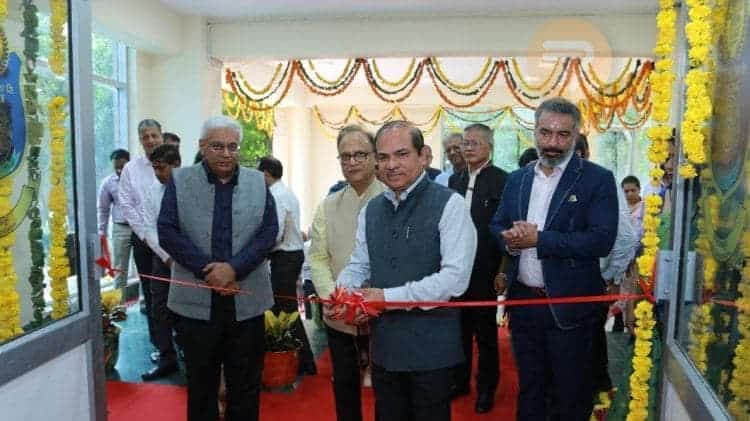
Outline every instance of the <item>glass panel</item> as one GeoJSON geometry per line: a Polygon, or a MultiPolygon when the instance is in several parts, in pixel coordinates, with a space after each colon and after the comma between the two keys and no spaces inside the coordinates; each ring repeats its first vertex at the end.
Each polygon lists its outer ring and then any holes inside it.
{"type": "Polygon", "coordinates": [[[115,51],[115,42],[111,39],[93,33],[92,36],[92,68],[93,74],[110,79],[116,79],[115,68],[115,62],[116,56],[115,51]]]}
{"type": "Polygon", "coordinates": [[[702,169],[701,178],[688,185],[686,205],[687,215],[684,232],[683,274],[678,291],[676,339],[697,369],[737,419],[745,419],[750,411],[750,310],[747,305],[750,293],[750,201],[748,201],[750,176],[748,136],[750,120],[744,116],[750,106],[750,49],[744,48],[749,9],[745,0],[730,0],[726,31],[718,35],[713,103],[713,118],[707,133],[706,150],[709,163],[702,169]],[[744,313],[738,310],[742,305],[744,299],[744,313]]]}
{"type": "Polygon", "coordinates": [[[116,137],[115,130],[115,113],[117,109],[117,90],[111,86],[94,81],[94,116],[95,154],[96,172],[97,186],[100,186],[104,178],[109,175],[112,171],[110,160],[110,153],[113,151],[116,137]]]}
{"type": "Polygon", "coordinates": [[[0,19],[0,46],[7,44],[8,48],[0,58],[0,344],[80,310],[76,255],[77,247],[74,240],[76,203],[73,191],[70,91],[69,91],[67,1],[54,0],[50,2],[52,16],[39,14],[34,1],[24,1],[20,8],[12,8],[6,19],[0,19]]]}

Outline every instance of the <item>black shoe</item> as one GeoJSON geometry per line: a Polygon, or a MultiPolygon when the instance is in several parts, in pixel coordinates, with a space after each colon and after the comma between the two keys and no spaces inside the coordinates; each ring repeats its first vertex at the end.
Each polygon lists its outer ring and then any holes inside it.
{"type": "Polygon", "coordinates": [[[168,363],[163,365],[159,365],[147,372],[142,374],[141,376],[144,381],[149,381],[154,380],[165,377],[173,373],[178,372],[179,368],[176,362],[168,363]]]}
{"type": "Polygon", "coordinates": [[[481,414],[489,412],[493,408],[494,404],[494,392],[485,391],[483,392],[479,392],[475,406],[475,411],[477,414],[481,414]]]}
{"type": "Polygon", "coordinates": [[[470,392],[470,388],[467,384],[466,386],[453,386],[451,392],[451,400],[456,399],[462,396],[468,395],[470,392]]]}
{"type": "Polygon", "coordinates": [[[151,362],[155,364],[158,364],[160,357],[160,353],[158,350],[156,351],[151,352],[150,357],[151,362]]]}

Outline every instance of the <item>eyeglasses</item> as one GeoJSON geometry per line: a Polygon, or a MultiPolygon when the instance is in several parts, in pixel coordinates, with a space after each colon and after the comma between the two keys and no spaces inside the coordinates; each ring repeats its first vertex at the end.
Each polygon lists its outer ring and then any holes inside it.
{"type": "Polygon", "coordinates": [[[339,155],[338,158],[342,163],[348,163],[352,161],[352,157],[356,163],[360,163],[365,161],[372,152],[356,152],[354,153],[344,153],[339,155]]]}
{"type": "Polygon", "coordinates": [[[464,140],[461,144],[463,149],[475,149],[479,148],[482,144],[482,142],[476,141],[474,140],[470,141],[464,140]]]}
{"type": "Polygon", "coordinates": [[[211,150],[216,153],[221,153],[226,150],[228,153],[233,154],[239,151],[239,143],[230,143],[226,144],[215,142],[217,143],[211,143],[208,145],[211,150]]]}

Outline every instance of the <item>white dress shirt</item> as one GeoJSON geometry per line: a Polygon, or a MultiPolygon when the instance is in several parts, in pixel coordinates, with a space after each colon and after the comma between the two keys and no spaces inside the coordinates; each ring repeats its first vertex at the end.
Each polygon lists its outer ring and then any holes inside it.
{"type": "MultiPolygon", "coordinates": [[[[385,302],[396,301],[445,301],[463,294],[468,287],[477,245],[477,234],[469,212],[459,194],[453,193],[444,207],[439,223],[441,263],[439,271],[419,279],[406,282],[403,286],[383,289],[385,302]]],[[[366,216],[367,204],[359,212],[354,251],[349,262],[339,276],[335,284],[347,288],[359,288],[371,277],[366,231],[366,216]]],[[[399,204],[395,193],[387,187],[383,194],[397,209],[399,204]]],[[[400,195],[403,201],[425,176],[424,171],[421,176],[400,195]]]]}
{"type": "Polygon", "coordinates": [[[98,201],[98,212],[99,234],[106,235],[108,231],[108,222],[111,214],[113,223],[127,223],[122,214],[118,194],[118,188],[120,179],[115,172],[105,179],[101,186],[98,201]]]}
{"type": "Polygon", "coordinates": [[[605,281],[613,280],[615,284],[620,284],[630,263],[634,257],[638,246],[638,239],[637,234],[632,224],[629,207],[625,199],[622,189],[616,186],[618,197],[618,207],[619,211],[617,232],[615,242],[609,256],[600,259],[600,265],[602,277],[605,281]]]}
{"type": "MultiPolygon", "coordinates": [[[[573,154],[553,168],[552,172],[548,177],[542,170],[540,160],[534,166],[534,177],[530,194],[526,221],[537,225],[539,232],[544,229],[550,204],[555,191],[573,154]]],[[[541,262],[538,258],[536,246],[521,250],[519,264],[518,280],[526,286],[544,288],[544,281],[541,262]]]]}
{"type": "Polygon", "coordinates": [[[449,167],[436,177],[434,181],[435,182],[446,187],[448,187],[449,181],[450,176],[454,173],[453,167],[449,167]]]}
{"type": "Polygon", "coordinates": [[[165,189],[165,186],[156,179],[146,192],[144,200],[144,211],[143,218],[145,241],[155,254],[165,263],[171,257],[165,250],[160,247],[157,229],[157,222],[161,207],[161,204],[165,189]]]}
{"type": "Polygon", "coordinates": [[[475,184],[477,175],[481,172],[481,170],[487,166],[490,161],[486,160],[480,167],[473,171],[469,170],[469,180],[465,196],[465,201],[467,208],[471,209],[471,205],[472,203],[474,186],[475,184]]]}
{"type": "Polygon", "coordinates": [[[274,198],[276,206],[278,221],[278,231],[276,243],[272,251],[294,251],[303,250],[303,242],[300,227],[300,208],[299,203],[294,193],[279,180],[269,187],[270,192],[274,198]]]}
{"type": "Polygon", "coordinates": [[[127,163],[121,173],[118,191],[118,195],[123,215],[133,231],[141,240],[145,240],[145,232],[143,220],[145,196],[146,192],[156,179],[153,168],[150,161],[145,157],[140,157],[127,163]]]}

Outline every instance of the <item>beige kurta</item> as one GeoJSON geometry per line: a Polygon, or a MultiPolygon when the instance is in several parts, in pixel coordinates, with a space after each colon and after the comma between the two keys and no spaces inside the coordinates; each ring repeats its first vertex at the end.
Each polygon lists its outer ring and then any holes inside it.
{"type": "MultiPolygon", "coordinates": [[[[354,247],[358,216],[361,210],[368,201],[383,191],[383,186],[379,181],[375,180],[360,197],[351,185],[327,197],[317,207],[314,217],[311,236],[311,244],[309,257],[313,283],[320,297],[329,297],[335,287],[335,281],[339,274],[348,263],[354,247]]],[[[324,318],[325,323],[334,329],[351,334],[357,334],[357,328],[339,321],[324,318]]]]}

